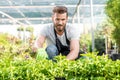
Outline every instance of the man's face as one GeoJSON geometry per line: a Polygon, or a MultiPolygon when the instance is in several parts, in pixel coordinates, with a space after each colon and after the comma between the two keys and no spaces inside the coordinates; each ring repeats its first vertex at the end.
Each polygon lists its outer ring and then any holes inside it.
{"type": "Polygon", "coordinates": [[[65,25],[66,27],[66,23],[68,19],[68,18],[66,13],[61,14],[57,13],[54,13],[53,17],[52,15],[52,20],[57,31],[60,32],[64,31],[65,25]]]}

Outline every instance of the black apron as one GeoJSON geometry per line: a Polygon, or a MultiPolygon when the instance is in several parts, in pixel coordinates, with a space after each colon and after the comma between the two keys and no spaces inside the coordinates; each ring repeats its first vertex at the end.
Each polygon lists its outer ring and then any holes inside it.
{"type": "Polygon", "coordinates": [[[69,54],[70,50],[70,41],[67,39],[66,30],[65,31],[64,29],[65,33],[66,42],[68,46],[63,45],[58,38],[56,32],[54,28],[55,37],[56,41],[56,46],[58,50],[59,53],[58,54],[62,53],[60,54],[67,56],[69,54]]]}

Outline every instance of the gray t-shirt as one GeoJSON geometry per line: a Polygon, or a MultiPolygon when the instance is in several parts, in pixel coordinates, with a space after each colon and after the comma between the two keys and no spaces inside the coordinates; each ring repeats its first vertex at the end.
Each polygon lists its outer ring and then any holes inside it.
{"type": "MultiPolygon", "coordinates": [[[[50,24],[48,24],[43,27],[40,32],[40,35],[42,35],[46,37],[46,42],[47,46],[55,44],[53,45],[57,44],[56,43],[54,31],[54,27],[52,23],[50,24]]],[[[71,24],[66,24],[65,30],[66,30],[67,39],[70,41],[70,40],[75,39],[79,40],[80,34],[78,30],[76,29],[79,29],[71,24]]],[[[61,42],[62,44],[67,46],[65,35],[65,33],[62,34],[64,35],[59,36],[61,35],[57,35],[57,36],[61,42]]]]}

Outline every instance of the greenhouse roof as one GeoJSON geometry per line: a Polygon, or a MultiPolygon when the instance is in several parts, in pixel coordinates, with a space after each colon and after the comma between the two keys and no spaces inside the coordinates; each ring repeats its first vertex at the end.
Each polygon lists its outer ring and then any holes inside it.
{"type": "MultiPolygon", "coordinates": [[[[51,13],[51,11],[54,6],[57,5],[64,5],[68,7],[69,7],[69,11],[70,17],[72,17],[75,11],[76,6],[79,1],[80,0],[0,0],[0,24],[40,24],[46,22],[50,22],[51,16],[52,11],[51,13]]],[[[104,4],[106,0],[93,0],[93,4],[104,4]]],[[[84,3],[85,5],[89,5],[90,1],[91,0],[85,0],[87,1],[81,0],[81,4],[84,3]]]]}

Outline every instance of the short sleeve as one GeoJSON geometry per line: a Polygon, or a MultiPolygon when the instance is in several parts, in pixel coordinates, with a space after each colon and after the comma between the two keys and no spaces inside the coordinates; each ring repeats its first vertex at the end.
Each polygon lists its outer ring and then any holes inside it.
{"type": "Polygon", "coordinates": [[[47,26],[45,25],[42,27],[41,28],[39,34],[40,35],[45,36],[46,38],[47,34],[47,26]]]}
{"type": "Polygon", "coordinates": [[[75,39],[79,40],[80,38],[80,33],[79,26],[72,25],[70,29],[70,32],[71,40],[74,39],[75,39]]]}

